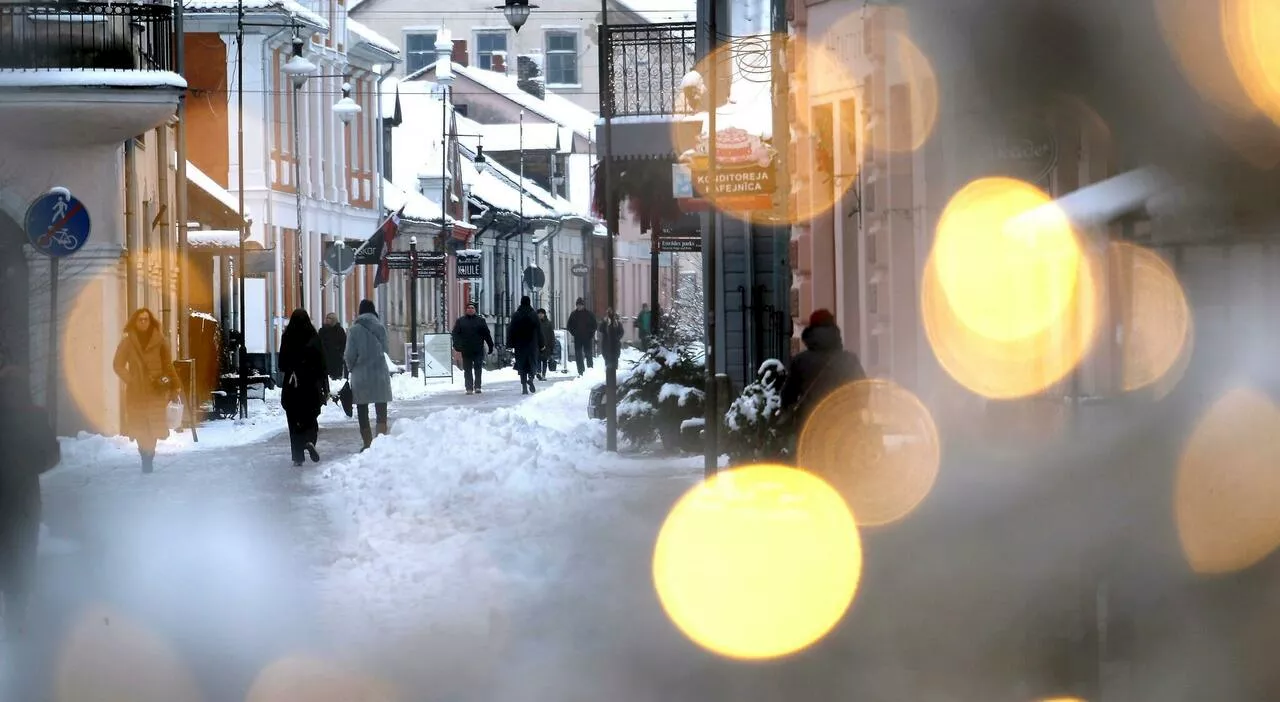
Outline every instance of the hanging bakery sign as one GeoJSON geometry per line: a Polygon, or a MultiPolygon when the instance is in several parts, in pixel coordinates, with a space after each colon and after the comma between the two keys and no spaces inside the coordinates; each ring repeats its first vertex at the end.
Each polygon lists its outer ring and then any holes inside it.
{"type": "Polygon", "coordinates": [[[687,151],[673,167],[673,194],[678,198],[691,198],[709,201],[722,210],[743,211],[770,208],[776,185],[774,160],[775,150],[762,138],[739,128],[717,129],[715,177],[711,178],[708,135],[700,136],[694,148],[687,151]]]}

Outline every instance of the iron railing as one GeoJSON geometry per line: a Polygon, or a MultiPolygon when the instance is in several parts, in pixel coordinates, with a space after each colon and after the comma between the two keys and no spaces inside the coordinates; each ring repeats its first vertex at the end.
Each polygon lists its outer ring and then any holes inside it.
{"type": "Polygon", "coordinates": [[[76,69],[173,71],[175,67],[173,17],[173,8],[167,5],[136,3],[79,2],[62,4],[47,3],[0,3],[0,69],[76,69]]]}
{"type": "Polygon", "coordinates": [[[602,109],[612,116],[671,115],[686,112],[680,84],[684,76],[696,67],[696,22],[631,25],[616,25],[608,27],[605,38],[605,67],[606,85],[602,87],[602,109]]]}
{"type": "Polygon", "coordinates": [[[790,318],[785,311],[769,303],[772,298],[772,292],[765,284],[755,286],[749,293],[745,286],[737,286],[740,303],[740,312],[742,320],[743,374],[744,386],[754,381],[757,370],[766,360],[775,359],[788,364],[790,357],[790,340],[792,333],[790,318]]]}

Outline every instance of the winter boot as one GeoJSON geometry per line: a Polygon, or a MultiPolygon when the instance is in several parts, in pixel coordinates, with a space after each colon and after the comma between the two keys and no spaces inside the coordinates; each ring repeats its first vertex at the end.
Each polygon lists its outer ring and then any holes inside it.
{"type": "Polygon", "coordinates": [[[151,474],[154,469],[154,453],[150,452],[145,452],[140,454],[141,456],[141,469],[143,474],[151,474]]]}
{"type": "Polygon", "coordinates": [[[529,394],[533,394],[537,392],[534,385],[533,378],[530,378],[528,385],[528,390],[529,394]]]}
{"type": "Polygon", "coordinates": [[[362,426],[360,431],[362,440],[362,451],[370,448],[373,438],[372,432],[364,426],[362,426]]]}
{"type": "MultiPolygon", "coordinates": [[[[307,453],[311,461],[318,463],[320,459],[318,452],[313,442],[307,442],[304,447],[304,449],[307,453]]],[[[301,460],[295,463],[301,466],[301,460]]]]}
{"type": "Polygon", "coordinates": [[[388,435],[389,433],[388,422],[377,422],[376,432],[378,436],[388,435]]]}

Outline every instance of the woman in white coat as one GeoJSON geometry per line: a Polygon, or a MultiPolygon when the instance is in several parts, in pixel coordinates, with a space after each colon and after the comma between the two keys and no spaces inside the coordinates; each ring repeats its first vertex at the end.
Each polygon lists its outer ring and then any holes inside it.
{"type": "Polygon", "coordinates": [[[375,435],[369,419],[369,404],[375,407],[377,436],[388,432],[387,405],[393,398],[389,371],[386,362],[387,346],[387,333],[375,310],[373,302],[367,299],[361,301],[358,309],[359,315],[348,331],[344,359],[349,372],[349,382],[352,394],[352,403],[356,405],[364,450],[370,446],[375,435]]]}

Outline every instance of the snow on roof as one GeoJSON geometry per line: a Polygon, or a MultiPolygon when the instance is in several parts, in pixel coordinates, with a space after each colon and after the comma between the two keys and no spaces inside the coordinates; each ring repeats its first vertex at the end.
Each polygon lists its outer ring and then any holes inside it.
{"type": "Polygon", "coordinates": [[[553,123],[534,123],[522,125],[518,124],[479,124],[486,152],[517,152],[523,149],[532,150],[564,150],[565,144],[559,143],[561,127],[553,123]]]}
{"type": "Polygon", "coordinates": [[[181,75],[170,71],[99,69],[58,69],[12,70],[0,71],[0,87],[13,88],[46,87],[107,87],[130,88],[163,88],[186,89],[187,83],[181,75]]]}
{"type": "Polygon", "coordinates": [[[201,231],[188,231],[188,247],[195,249],[222,248],[238,248],[240,239],[240,233],[233,230],[205,230],[201,231]]]}
{"type": "Polygon", "coordinates": [[[246,12],[257,12],[274,10],[297,17],[308,23],[325,29],[329,27],[328,22],[320,15],[308,9],[303,5],[295,0],[183,0],[183,7],[196,12],[236,12],[242,1],[246,12]]]}
{"type": "Polygon", "coordinates": [[[635,14],[650,23],[686,22],[696,21],[696,3],[689,0],[614,0],[620,7],[635,14]]]}
{"type": "Polygon", "coordinates": [[[188,160],[185,167],[188,181],[194,184],[202,190],[209,194],[230,210],[239,213],[239,204],[238,200],[188,160]]]}
{"type": "Polygon", "coordinates": [[[440,220],[441,210],[438,204],[414,190],[406,190],[383,178],[384,198],[384,205],[388,210],[395,211],[404,208],[403,215],[410,219],[426,222],[440,220]]]}
{"type": "Polygon", "coordinates": [[[527,177],[523,179],[524,189],[523,202],[520,193],[521,177],[490,158],[484,173],[479,173],[473,165],[474,151],[464,144],[462,150],[465,158],[462,163],[463,182],[471,189],[471,194],[492,206],[517,213],[523,208],[524,217],[537,217],[581,216],[574,204],[563,198],[552,194],[527,177]]]}
{"type": "Polygon", "coordinates": [[[425,173],[429,176],[438,176],[440,172],[442,131],[441,124],[441,102],[429,93],[430,84],[419,83],[400,85],[400,98],[403,121],[400,126],[393,128],[391,141],[392,153],[392,171],[390,180],[402,189],[416,193],[418,175],[425,173]]]}
{"type": "Polygon", "coordinates": [[[382,35],[355,19],[347,17],[347,26],[349,33],[355,35],[363,42],[396,56],[401,55],[401,49],[394,41],[382,35]]]}
{"type": "MultiPolygon", "coordinates": [[[[540,99],[519,88],[515,79],[508,75],[473,67],[452,63],[454,73],[463,76],[496,93],[507,97],[527,110],[561,126],[570,128],[577,134],[594,141],[594,127],[597,118],[596,114],[557,94],[547,93],[544,99],[540,99]]],[[[420,73],[434,71],[434,63],[425,68],[420,73]]],[[[411,78],[405,82],[413,82],[411,78]]]]}

